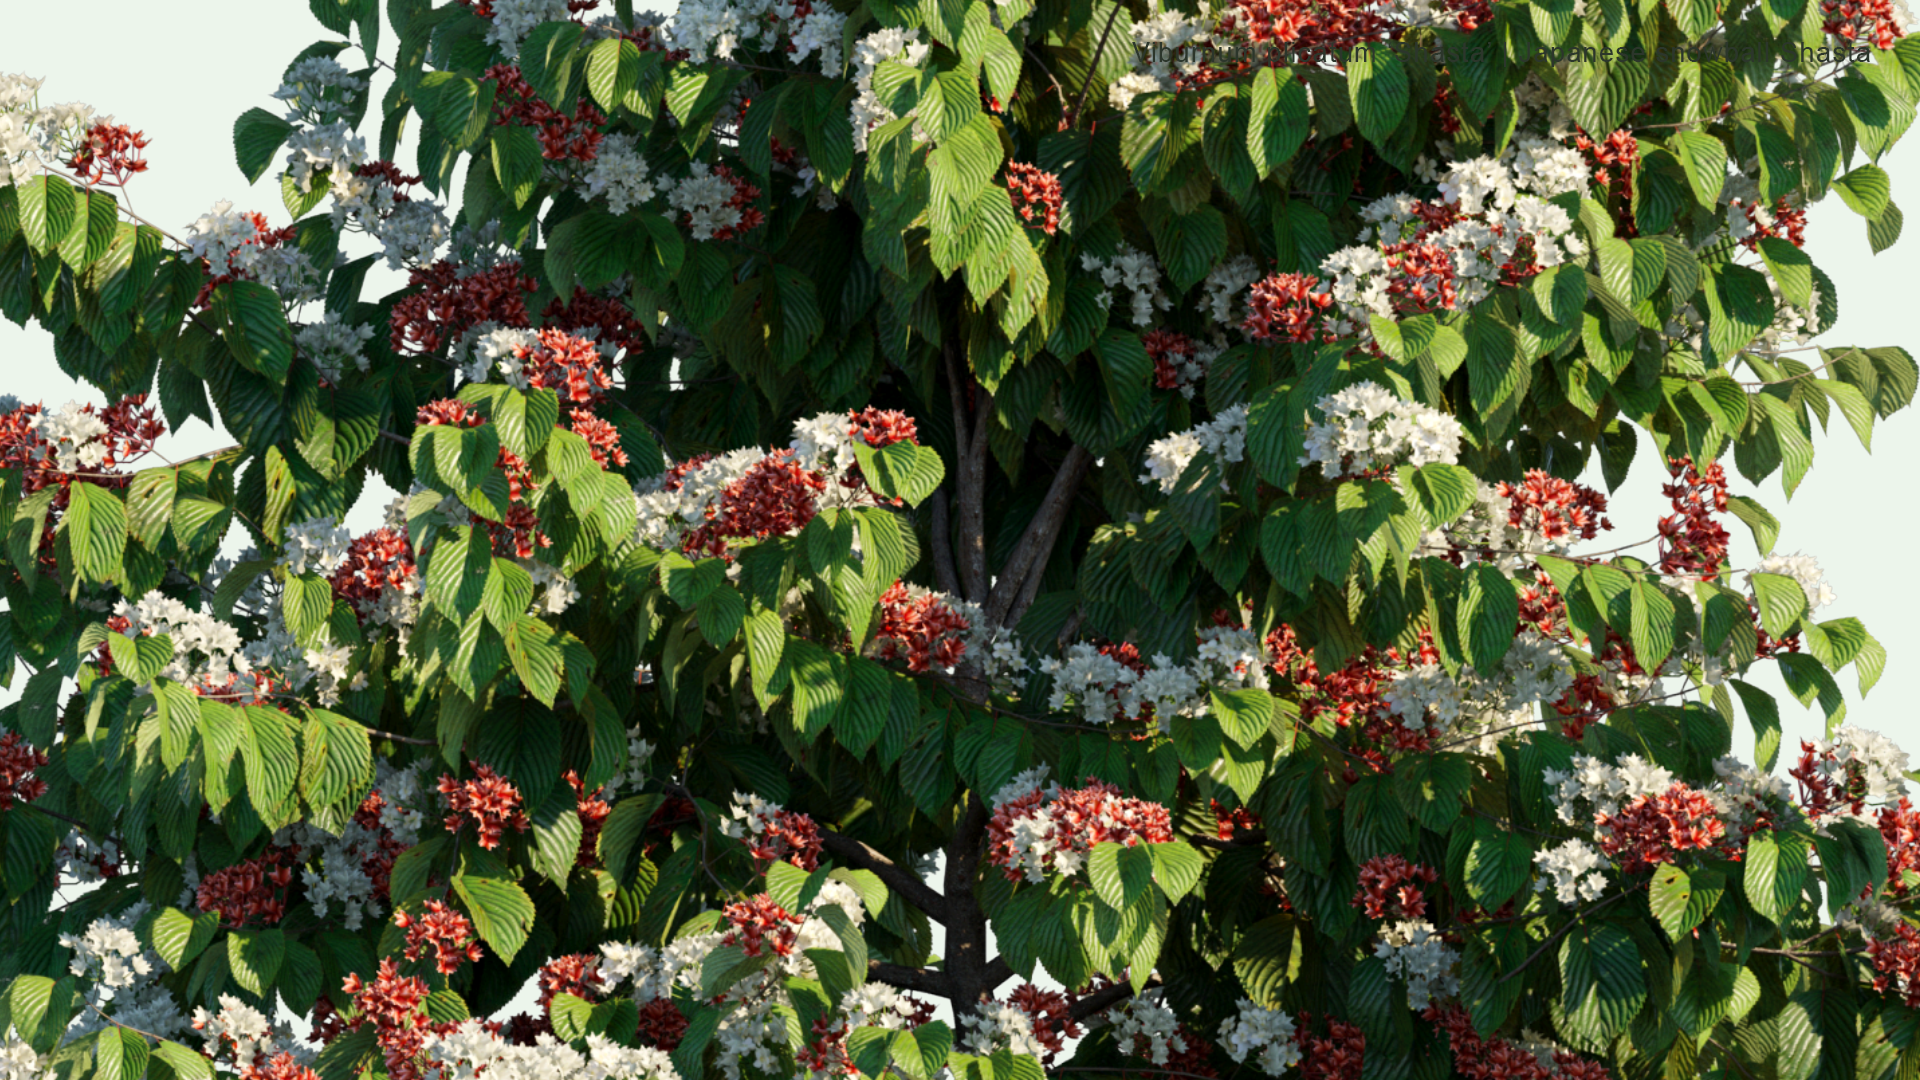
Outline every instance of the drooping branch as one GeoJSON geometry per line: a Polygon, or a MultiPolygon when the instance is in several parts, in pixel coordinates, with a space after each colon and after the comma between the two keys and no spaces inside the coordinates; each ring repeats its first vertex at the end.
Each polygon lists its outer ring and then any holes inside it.
{"type": "Polygon", "coordinates": [[[1012,625],[1035,596],[1048,559],[1083,479],[1092,463],[1092,454],[1076,443],[1069,449],[1046,494],[1039,510],[1029,523],[1001,571],[985,606],[989,620],[997,625],[1012,625]]]}
{"type": "Polygon", "coordinates": [[[949,341],[943,348],[943,357],[948,380],[953,417],[956,463],[955,485],[957,498],[958,548],[956,555],[958,577],[967,600],[983,604],[987,599],[989,583],[985,548],[984,503],[987,422],[991,412],[991,397],[983,388],[978,391],[970,418],[966,400],[968,385],[963,379],[963,367],[957,356],[959,345],[949,341]]]}
{"type": "Polygon", "coordinates": [[[913,873],[859,840],[822,828],[820,832],[822,847],[837,859],[875,874],[895,894],[927,915],[932,921],[945,925],[947,921],[947,904],[944,898],[913,873]]]}

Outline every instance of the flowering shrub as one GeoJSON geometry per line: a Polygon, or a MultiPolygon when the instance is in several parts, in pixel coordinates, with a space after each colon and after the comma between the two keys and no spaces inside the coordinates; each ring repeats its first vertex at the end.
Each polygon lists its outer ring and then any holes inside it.
{"type": "Polygon", "coordinates": [[[64,408],[0,400],[1,682],[25,681],[0,721],[7,969],[0,1074],[169,1080],[680,1080],[1041,1075],[1387,1077],[1893,1076],[1920,1048],[1920,827],[1902,750],[1842,712],[1841,674],[1869,690],[1890,659],[1785,525],[1729,478],[1804,484],[1834,405],[1861,439],[1911,401],[1920,372],[1904,349],[1811,343],[1837,318],[1834,282],[1810,262],[1811,203],[1837,188],[1880,251],[1901,232],[1882,166],[1920,97],[1899,3],[1567,5],[1481,0],[1235,0],[1201,5],[684,0],[664,18],[593,0],[343,0],[311,6],[327,32],[233,128],[244,180],[275,173],[287,216],[222,203],[170,234],[107,194],[149,171],[144,133],[0,75],[0,313],[52,333],[63,370],[93,388],[64,408]],[[1828,724],[1783,762],[1768,669],[1828,724]],[[1657,521],[1624,522],[1617,496],[1636,455],[1667,469],[1657,521]],[[192,418],[232,434],[235,446],[184,459],[166,441],[192,418]],[[391,501],[358,536],[343,524],[384,483],[391,501]],[[376,262],[408,282],[392,296],[364,286],[376,262]],[[1736,560],[1736,520],[1760,553],[1736,560]]]}

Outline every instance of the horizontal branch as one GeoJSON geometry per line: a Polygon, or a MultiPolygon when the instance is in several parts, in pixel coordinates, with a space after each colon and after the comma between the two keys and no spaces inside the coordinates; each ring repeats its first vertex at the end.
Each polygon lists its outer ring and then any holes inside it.
{"type": "Polygon", "coordinates": [[[894,893],[924,913],[933,921],[946,925],[946,899],[916,875],[868,845],[856,839],[822,828],[820,834],[823,848],[837,859],[874,873],[894,893]]]}
{"type": "Polygon", "coordinates": [[[1148,979],[1146,985],[1137,989],[1128,981],[1119,982],[1074,1000],[1067,1009],[1075,1021],[1083,1021],[1105,1011],[1140,992],[1158,986],[1160,981],[1157,975],[1148,979]]]}
{"type": "Polygon", "coordinates": [[[952,997],[945,973],[926,969],[911,968],[878,960],[870,960],[868,966],[868,979],[899,989],[947,998],[952,997]]]}

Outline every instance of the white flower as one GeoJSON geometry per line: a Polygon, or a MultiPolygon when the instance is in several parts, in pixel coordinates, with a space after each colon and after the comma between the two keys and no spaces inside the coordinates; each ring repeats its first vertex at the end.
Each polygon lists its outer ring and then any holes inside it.
{"type": "Polygon", "coordinates": [[[1167,1066],[1171,1053],[1186,1053],[1189,1044],[1178,1032],[1178,1022],[1172,1010],[1163,1003],[1163,990],[1157,988],[1145,992],[1110,1011],[1107,1017],[1114,1030],[1115,1047],[1123,1056],[1140,1057],[1160,1066],[1167,1066]]]}
{"type": "Polygon", "coordinates": [[[1422,920],[1407,920],[1383,927],[1380,940],[1375,949],[1375,956],[1384,961],[1388,975],[1405,980],[1407,987],[1407,1005],[1414,1012],[1422,1012],[1437,999],[1449,997],[1459,991],[1455,970],[1460,954],[1441,940],[1432,925],[1422,920]]]}
{"type": "Polygon", "coordinates": [[[1145,461],[1146,471],[1140,478],[1141,482],[1156,484],[1163,493],[1171,494],[1177,486],[1178,480],[1195,458],[1203,451],[1211,454],[1224,473],[1225,466],[1244,460],[1247,411],[1245,405],[1236,405],[1220,413],[1211,420],[1188,431],[1175,433],[1157,440],[1148,447],[1145,461]]]}
{"type": "Polygon", "coordinates": [[[53,457],[55,468],[62,473],[82,472],[99,468],[111,451],[108,426],[98,415],[79,403],[70,402],[57,411],[43,411],[31,417],[30,426],[49,443],[47,452],[53,457]]]}
{"type": "Polygon", "coordinates": [[[486,36],[487,42],[498,47],[509,58],[515,57],[521,44],[532,30],[543,23],[565,21],[571,17],[565,0],[489,0],[494,14],[486,36]]]}
{"type": "MultiPolygon", "coordinates": [[[[1543,873],[1551,877],[1551,884],[1559,901],[1569,905],[1597,899],[1604,894],[1606,882],[1602,872],[1608,865],[1592,845],[1579,838],[1571,838],[1555,847],[1536,852],[1533,860],[1543,873]]],[[[1535,891],[1545,891],[1550,884],[1547,876],[1535,880],[1535,891]]]]}
{"type": "Polygon", "coordinates": [[[318,124],[328,124],[341,118],[367,88],[366,80],[349,72],[332,57],[312,56],[295,63],[287,72],[273,97],[288,104],[285,119],[295,122],[308,121],[318,124]]]}
{"type": "Polygon", "coordinates": [[[367,161],[365,141],[343,120],[320,126],[296,129],[287,140],[287,174],[297,189],[303,193],[311,192],[315,183],[322,180],[332,184],[352,175],[353,169],[367,161]]]}
{"type": "Polygon", "coordinates": [[[688,216],[691,235],[697,240],[711,240],[717,233],[732,229],[742,221],[740,208],[728,204],[737,194],[736,186],[724,177],[713,174],[705,162],[695,162],[690,167],[690,175],[676,183],[668,194],[668,205],[688,216]]]}
{"type": "Polygon", "coordinates": [[[1130,292],[1129,315],[1134,326],[1143,328],[1152,325],[1155,311],[1165,311],[1171,309],[1171,301],[1160,287],[1160,267],[1152,257],[1122,242],[1112,258],[1106,259],[1083,253],[1081,257],[1082,270],[1099,275],[1107,290],[1102,293],[1102,307],[1110,307],[1112,290],[1122,287],[1130,292]]]}
{"type": "Polygon", "coordinates": [[[369,325],[354,326],[347,324],[339,313],[328,311],[321,322],[301,326],[295,333],[295,344],[301,354],[312,363],[329,384],[338,385],[348,368],[364,372],[369,369],[369,361],[364,350],[365,344],[372,339],[374,328],[369,325]]]}
{"type": "Polygon", "coordinates": [[[1038,1057],[1045,1052],[1033,1029],[1032,1016],[1011,1004],[995,1001],[982,1004],[962,1019],[962,1040],[968,1052],[980,1056],[988,1056],[999,1050],[1009,1050],[1013,1053],[1038,1057]]]}
{"type": "Polygon", "coordinates": [[[850,118],[856,152],[866,152],[869,132],[872,128],[897,118],[878,97],[872,85],[875,72],[881,63],[891,61],[903,63],[916,68],[924,64],[931,47],[921,41],[918,30],[887,28],[867,34],[855,43],[853,58],[857,96],[851,107],[850,118]]]}
{"type": "Polygon", "coordinates": [[[328,519],[313,519],[285,528],[280,562],[292,576],[311,572],[326,576],[331,574],[347,556],[352,540],[351,534],[328,519]]]}
{"type": "Polygon", "coordinates": [[[1224,1021],[1220,1029],[1220,1045],[1236,1063],[1244,1063],[1250,1055],[1255,1055],[1259,1069],[1269,1076],[1278,1076],[1298,1063],[1301,1057],[1296,1039],[1296,1026],[1292,1016],[1282,1011],[1263,1008],[1246,999],[1240,999],[1237,1015],[1224,1021]]]}
{"type": "Polygon", "coordinates": [[[586,171],[586,198],[606,195],[610,212],[618,215],[649,202],[656,193],[655,185],[649,181],[649,170],[633,136],[613,132],[599,146],[597,155],[586,171]]]}
{"type": "Polygon", "coordinates": [[[1834,602],[1835,593],[1826,580],[1817,560],[1812,556],[1797,553],[1792,555],[1773,555],[1763,558],[1749,574],[1749,581],[1756,573],[1771,573],[1790,577],[1798,583],[1806,595],[1809,615],[1834,602]]]}

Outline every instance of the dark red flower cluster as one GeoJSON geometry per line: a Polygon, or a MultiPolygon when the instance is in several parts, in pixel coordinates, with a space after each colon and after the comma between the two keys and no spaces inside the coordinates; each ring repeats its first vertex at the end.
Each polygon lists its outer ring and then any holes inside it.
{"type": "Polygon", "coordinates": [[[17,733],[10,732],[0,738],[0,814],[8,811],[17,803],[31,802],[43,796],[48,788],[47,783],[36,776],[35,771],[48,763],[48,755],[30,744],[17,733]]]}
{"type": "Polygon", "coordinates": [[[105,450],[100,460],[79,473],[60,471],[55,448],[35,426],[35,419],[47,410],[40,404],[26,404],[0,415],[0,468],[15,469],[21,474],[23,494],[31,494],[55,485],[63,490],[54,500],[55,510],[64,509],[68,501],[66,492],[75,481],[115,489],[126,487],[130,477],[116,473],[119,468],[150,452],[167,428],[146,403],[146,394],[133,394],[104,409],[89,404],[80,406],[80,413],[97,416],[108,432],[94,440],[105,450]]]}
{"type": "Polygon", "coordinates": [[[1311,1028],[1312,1014],[1302,1011],[1295,1037],[1303,1058],[1300,1064],[1302,1080],[1361,1080],[1365,1051],[1365,1037],[1358,1027],[1328,1017],[1327,1034],[1323,1036],[1313,1034],[1311,1028]]]}
{"type": "Polygon", "coordinates": [[[809,815],[787,811],[777,807],[759,815],[754,823],[754,834],[745,838],[752,856],[766,865],[783,861],[808,872],[817,869],[822,848],[822,842],[817,825],[809,815]]]}
{"type": "Polygon", "coordinates": [[[848,436],[861,441],[870,447],[877,449],[897,443],[917,443],[917,425],[913,418],[898,410],[886,410],[870,407],[849,413],[848,436]]]}
{"type": "Polygon", "coordinates": [[[518,67],[510,64],[498,64],[482,72],[481,79],[496,82],[493,118],[494,125],[516,124],[534,129],[541,144],[543,157],[549,160],[593,161],[605,136],[601,129],[608,120],[585,95],[579,99],[572,115],[561,113],[539,96],[525,79],[518,67]]]}
{"type": "Polygon", "coordinates": [[[1909,872],[1920,875],[1920,811],[1916,811],[1909,799],[1903,796],[1897,806],[1883,807],[1878,811],[1877,822],[1886,849],[1888,866],[1887,891],[1894,900],[1906,900],[1914,891],[1905,878],[1909,872]]]}
{"type": "Polygon", "coordinates": [[[437,900],[426,900],[424,913],[416,917],[402,911],[395,911],[392,920],[395,926],[407,931],[403,956],[410,961],[420,961],[426,949],[431,949],[436,970],[443,975],[452,975],[465,961],[480,962],[483,954],[467,916],[437,900]]]}
{"type": "Polygon", "coordinates": [[[1243,807],[1238,807],[1228,810],[1216,800],[1210,800],[1210,807],[1215,819],[1218,838],[1222,840],[1232,840],[1237,830],[1255,830],[1262,827],[1262,822],[1253,812],[1243,807]]]}
{"type": "Polygon", "coordinates": [[[443,259],[429,266],[410,270],[409,285],[421,290],[395,303],[390,316],[390,347],[397,353],[428,353],[457,340],[478,323],[493,322],[505,327],[526,327],[530,322],[525,300],[538,286],[533,278],[523,273],[519,262],[505,262],[462,278],[460,264],[443,259]]]}
{"type": "Polygon", "coordinates": [[[196,890],[196,903],[202,912],[217,912],[226,926],[243,927],[256,919],[263,925],[275,925],[285,916],[287,891],[294,880],[295,851],[287,848],[269,848],[260,856],[206,875],[196,890]]]}
{"type": "MultiPolygon", "coordinates": [[[[764,215],[754,204],[761,194],[760,189],[736,175],[725,164],[717,164],[711,167],[710,176],[727,182],[734,191],[721,206],[731,208],[738,212],[738,219],[734,224],[712,230],[712,240],[730,240],[751,231],[764,223],[764,215]]],[[[689,212],[683,215],[682,226],[691,229],[694,225],[693,214],[689,212]]]]}
{"type": "Polygon", "coordinates": [[[1556,712],[1565,719],[1562,726],[1563,735],[1576,742],[1582,740],[1585,729],[1616,707],[1617,703],[1608,690],[1603,677],[1597,674],[1575,673],[1570,687],[1554,705],[1556,712]]]}
{"type": "Polygon", "coordinates": [[[384,799],[377,790],[368,794],[354,814],[354,821],[364,828],[377,834],[378,838],[374,847],[363,855],[363,872],[369,877],[375,898],[385,900],[389,898],[390,881],[394,861],[408,846],[399,842],[381,820],[381,811],[385,804],[384,799]]]}
{"type": "Polygon", "coordinates": [[[1252,286],[1247,315],[1241,330],[1259,341],[1310,342],[1315,338],[1314,324],[1320,313],[1333,305],[1332,293],[1324,290],[1315,291],[1320,284],[1318,277],[1296,273],[1271,275],[1252,286]]]}
{"type": "Polygon", "coordinates": [[[379,608],[382,595],[390,588],[405,594],[417,588],[417,570],[412,551],[404,531],[384,526],[352,540],[346,558],[332,576],[331,585],[335,597],[348,602],[363,625],[379,608]]]}
{"type": "Polygon", "coordinates": [[[1769,238],[1785,238],[1796,247],[1804,247],[1807,213],[1803,207],[1796,207],[1783,198],[1776,200],[1770,221],[1761,221],[1759,205],[1755,204],[1744,205],[1744,212],[1752,233],[1740,242],[1750,251],[1757,250],[1762,239],[1769,238]]]}
{"type": "Polygon", "coordinates": [[[1027,163],[1011,162],[1007,165],[1006,180],[1013,206],[1024,222],[1039,228],[1049,237],[1056,234],[1062,209],[1062,190],[1058,176],[1027,163]]]}
{"type": "Polygon", "coordinates": [[[644,326],[628,305],[617,299],[595,295],[577,285],[570,300],[564,304],[556,296],[541,312],[541,324],[575,332],[591,328],[598,332],[598,340],[616,345],[623,350],[633,351],[646,348],[649,343],[644,326]]]}
{"type": "Polygon", "coordinates": [[[353,997],[353,1004],[359,1015],[347,1024],[349,1031],[372,1025],[391,1080],[421,1080],[419,1062],[429,1035],[451,1029],[454,1024],[436,1025],[425,1015],[424,1004],[429,994],[428,984],[419,977],[402,976],[392,958],[381,959],[375,979],[369,983],[356,974],[349,974],[343,982],[343,991],[353,997]]]}
{"type": "Polygon", "coordinates": [[[1605,515],[1608,503],[1604,495],[1584,485],[1549,476],[1543,469],[1528,470],[1520,485],[1499,482],[1495,493],[1509,501],[1508,522],[1511,527],[1537,533],[1550,540],[1574,537],[1585,540],[1593,540],[1600,531],[1613,529],[1605,515]]]}
{"type": "Polygon", "coordinates": [[[803,527],[817,515],[817,499],[827,486],[824,478],[793,461],[793,450],[783,449],[771,453],[726,487],[711,518],[703,526],[689,532],[682,544],[685,553],[727,557],[729,549],[727,540],[786,535],[803,527]]]}
{"type": "Polygon", "coordinates": [[[845,1041],[851,1029],[846,1018],[822,1016],[814,1020],[810,1029],[814,1039],[796,1053],[796,1064],[812,1078],[855,1075],[859,1072],[848,1057],[845,1041]]]}
{"type": "Polygon", "coordinates": [[[583,779],[571,768],[563,774],[563,778],[576,792],[576,813],[583,829],[576,857],[576,865],[585,867],[599,865],[597,842],[612,807],[604,798],[605,786],[596,789],[590,794],[586,791],[583,779]]]}
{"type": "Polygon", "coordinates": [[[1155,372],[1154,385],[1160,389],[1179,389],[1186,385],[1188,380],[1182,365],[1193,362],[1196,352],[1192,338],[1178,332],[1156,329],[1143,336],[1142,343],[1154,365],[1155,372]]]}
{"type": "Polygon", "coordinates": [[[238,1074],[241,1080],[320,1080],[319,1075],[312,1069],[299,1063],[291,1053],[283,1051],[266,1060],[264,1066],[258,1061],[241,1065],[238,1074]]]}
{"type": "Polygon", "coordinates": [[[1264,643],[1274,671],[1288,678],[1299,693],[1301,723],[1309,724],[1324,711],[1332,710],[1338,727],[1359,727],[1362,744],[1354,752],[1383,771],[1387,762],[1384,751],[1420,751],[1429,748],[1429,735],[1425,727],[1411,728],[1389,709],[1383,693],[1390,682],[1390,668],[1438,663],[1440,659],[1428,633],[1423,632],[1417,652],[1404,659],[1397,649],[1379,650],[1369,645],[1338,671],[1322,676],[1309,650],[1301,650],[1293,627],[1283,623],[1270,632],[1264,643]]]}
{"type": "Polygon", "coordinates": [[[748,958],[758,957],[769,948],[775,956],[791,956],[797,936],[797,927],[805,921],[803,917],[789,913],[767,894],[763,893],[725,906],[721,914],[733,928],[721,940],[721,945],[740,945],[748,958]]]}
{"type": "Polygon", "coordinates": [[[556,957],[542,966],[537,975],[540,992],[538,1004],[545,1009],[555,996],[562,993],[594,1002],[605,987],[599,972],[600,955],[593,953],[579,953],[556,957]]]}
{"type": "Polygon", "coordinates": [[[422,176],[406,174],[391,160],[373,160],[354,167],[353,175],[360,178],[371,178],[379,181],[391,189],[391,198],[396,205],[411,201],[403,188],[422,183],[422,176]]]}
{"type": "Polygon", "coordinates": [[[1253,45],[1289,45],[1288,54],[1315,53],[1350,49],[1364,42],[1389,40],[1398,36],[1401,26],[1376,9],[1384,6],[1375,0],[1237,0],[1217,25],[1215,40],[1227,38],[1253,45]]]}
{"type": "Polygon", "coordinates": [[[1563,1050],[1554,1051],[1552,1068],[1541,1062],[1533,1051],[1499,1038],[1482,1039],[1476,1032],[1467,1013],[1457,1005],[1429,1006],[1421,1016],[1447,1033],[1455,1071],[1468,1080],[1610,1080],[1610,1075],[1600,1063],[1563,1050]]]}
{"type": "Polygon", "coordinates": [[[1070,1011],[1073,999],[1063,992],[1042,989],[1029,982],[1014,989],[1008,998],[1008,1004],[1030,1017],[1033,1036],[1043,1049],[1040,1059],[1043,1065],[1051,1064],[1055,1057],[1063,1052],[1065,1040],[1079,1038],[1085,1031],[1073,1018],[1070,1011]]]}
{"type": "Polygon", "coordinates": [[[1169,811],[1160,804],[1124,796],[1118,787],[1090,776],[1083,788],[1061,790],[1051,796],[1039,790],[997,806],[988,824],[988,853],[991,864],[1002,867],[1009,880],[1018,881],[1024,877],[1023,850],[1013,831],[1016,821],[1041,816],[1049,821],[1047,834],[1054,849],[1086,853],[1099,843],[1111,842],[1131,847],[1144,843],[1165,843],[1174,839],[1169,811]]]}
{"type": "Polygon", "coordinates": [[[1867,791],[1864,774],[1857,763],[1846,770],[1848,782],[1844,787],[1834,782],[1822,767],[1835,762],[1833,750],[1822,753],[1810,742],[1802,740],[1799,760],[1788,770],[1799,790],[1800,804],[1809,817],[1818,818],[1838,812],[1845,805],[1853,815],[1864,814],[1867,791]]]}
{"type": "Polygon", "coordinates": [[[878,657],[883,660],[905,659],[909,671],[922,674],[934,667],[951,668],[958,664],[965,652],[965,644],[960,635],[969,629],[970,623],[937,595],[927,592],[915,597],[904,582],[895,582],[880,598],[882,620],[875,642],[878,657]]]}
{"type": "Polygon", "coordinates": [[[1920,933],[1903,921],[1895,928],[1895,936],[1890,939],[1868,939],[1867,954],[1876,972],[1872,985],[1877,992],[1900,997],[1908,1008],[1920,1007],[1920,933]]]}
{"type": "Polygon", "coordinates": [[[1444,7],[1455,15],[1459,30],[1468,34],[1493,19],[1490,0],[1444,0],[1444,7]]]}
{"type": "Polygon", "coordinates": [[[1352,906],[1363,908],[1367,918],[1376,920],[1386,918],[1419,919],[1426,915],[1427,901],[1419,887],[1420,883],[1432,884],[1438,880],[1437,871],[1423,864],[1410,863],[1398,853],[1370,858],[1359,868],[1358,889],[1351,901],[1352,906]]]}
{"type": "Polygon", "coordinates": [[[1672,864],[1683,851],[1711,851],[1726,839],[1726,830],[1707,793],[1676,782],[1665,794],[1638,796],[1615,814],[1602,816],[1597,823],[1602,851],[1618,860],[1629,873],[1659,864],[1672,864]]]}
{"type": "Polygon", "coordinates": [[[1388,269],[1395,276],[1386,289],[1398,313],[1412,315],[1456,308],[1457,298],[1455,267],[1450,252],[1440,245],[1418,241],[1411,241],[1381,248],[1388,269]]]}
{"type": "Polygon", "coordinates": [[[688,1021],[669,998],[657,998],[639,1009],[638,1033],[641,1039],[659,1048],[670,1052],[677,1048],[688,1026],[688,1021]]]}
{"type": "Polygon", "coordinates": [[[102,122],[94,123],[86,132],[80,144],[66,163],[87,186],[122,186],[134,175],[147,171],[148,165],[141,153],[151,142],[142,132],[133,131],[127,125],[102,122]]]}
{"type": "Polygon", "coordinates": [[[1663,574],[1687,574],[1714,581],[1728,554],[1730,534],[1712,515],[1727,512],[1728,489],[1723,467],[1717,462],[1709,463],[1704,472],[1696,468],[1690,457],[1669,458],[1669,472],[1675,481],[1662,486],[1662,495],[1669,498],[1674,512],[1660,520],[1658,530],[1661,539],[1659,569],[1663,574]]]}
{"type": "Polygon", "coordinates": [[[594,342],[557,329],[545,328],[536,332],[537,344],[512,346],[511,354],[522,363],[521,373],[530,387],[556,390],[565,401],[589,406],[603,400],[612,383],[605,361],[594,342]]]}
{"type": "Polygon", "coordinates": [[[1906,29],[1890,0],[1822,0],[1821,10],[1824,17],[1823,32],[1837,36],[1849,43],[1861,40],[1871,41],[1878,49],[1889,50],[1906,35],[1906,29]]]}
{"type": "Polygon", "coordinates": [[[451,832],[461,828],[463,817],[470,818],[478,828],[478,841],[483,848],[491,849],[499,846],[506,828],[512,827],[517,832],[525,832],[530,825],[522,805],[522,795],[515,786],[487,765],[477,765],[474,779],[463,782],[445,774],[437,787],[448,808],[444,826],[451,832]]]}

